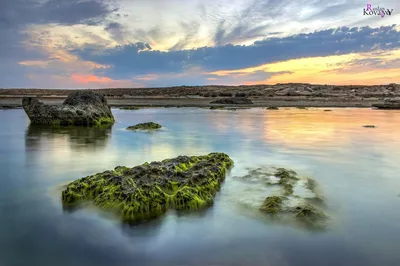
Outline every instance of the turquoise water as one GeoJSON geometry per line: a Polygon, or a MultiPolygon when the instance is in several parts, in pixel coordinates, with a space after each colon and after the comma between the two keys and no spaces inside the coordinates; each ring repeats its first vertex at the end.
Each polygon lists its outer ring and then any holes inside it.
{"type": "Polygon", "coordinates": [[[77,128],[58,130],[31,126],[23,110],[0,110],[0,262],[0,266],[29,265],[75,265],[272,265],[277,266],[300,265],[350,265],[354,266],[383,265],[400,265],[400,138],[400,112],[363,109],[335,109],[331,112],[325,112],[321,109],[300,110],[296,109],[271,110],[253,109],[232,111],[191,108],[161,108],[133,111],[113,109],[117,123],[110,129],[77,128]],[[80,177],[110,169],[118,165],[134,166],[142,163],[183,155],[196,155],[207,154],[215,151],[228,153],[235,163],[212,207],[204,211],[181,215],[170,213],[163,218],[133,227],[122,224],[109,215],[93,209],[82,209],[72,213],[62,211],[59,194],[63,186],[80,177]],[[296,225],[272,221],[257,211],[259,201],[267,196],[258,184],[245,183],[234,176],[246,175],[248,168],[266,167],[283,166],[315,179],[327,203],[326,212],[331,216],[325,231],[311,231],[296,225]],[[125,131],[126,126],[152,120],[165,126],[163,130],[152,133],[125,131]],[[364,124],[374,124],[378,128],[363,128],[364,124]]]}

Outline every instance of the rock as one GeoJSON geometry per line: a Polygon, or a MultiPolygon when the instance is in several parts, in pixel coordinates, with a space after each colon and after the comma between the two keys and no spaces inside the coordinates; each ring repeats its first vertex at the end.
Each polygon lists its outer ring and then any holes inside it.
{"type": "Polygon", "coordinates": [[[400,99],[398,98],[387,98],[389,99],[385,99],[383,104],[374,104],[371,106],[380,109],[400,109],[400,99]]]}
{"type": "Polygon", "coordinates": [[[152,122],[145,122],[147,123],[142,123],[132,126],[127,127],[127,130],[144,130],[149,131],[156,130],[162,128],[162,126],[156,123],[152,122]]]}
{"type": "Polygon", "coordinates": [[[253,104],[253,103],[250,99],[243,97],[233,97],[231,98],[221,99],[211,102],[211,104],[253,104]]]}
{"type": "Polygon", "coordinates": [[[266,110],[279,110],[279,108],[277,107],[270,106],[272,107],[266,107],[266,110]]]}
{"type": "Polygon", "coordinates": [[[69,95],[62,105],[45,105],[36,98],[30,97],[24,97],[22,103],[24,110],[33,124],[79,125],[83,125],[87,126],[114,123],[115,120],[104,96],[89,90],[81,90],[73,92],[69,95]]]}
{"type": "Polygon", "coordinates": [[[328,112],[333,111],[330,109],[326,109],[323,111],[328,112]]]}
{"type": "Polygon", "coordinates": [[[362,127],[369,128],[376,128],[376,126],[374,125],[365,125],[362,127]]]}
{"type": "Polygon", "coordinates": [[[125,107],[121,107],[120,110],[138,110],[141,108],[137,106],[127,106],[125,107]]]}
{"type": "Polygon", "coordinates": [[[132,168],[118,166],[113,170],[107,171],[82,178],[70,183],[62,193],[63,206],[68,209],[75,208],[85,201],[90,201],[102,209],[115,212],[125,221],[136,222],[160,216],[170,209],[174,209],[179,211],[200,209],[211,204],[225,177],[226,171],[231,167],[233,163],[229,156],[223,153],[211,153],[204,156],[182,156],[157,162],[146,163],[132,168]]]}
{"type": "Polygon", "coordinates": [[[224,106],[212,106],[208,109],[213,110],[220,109],[224,109],[224,106]]]}
{"type": "Polygon", "coordinates": [[[312,94],[313,90],[313,89],[309,87],[306,87],[304,90],[308,92],[311,92],[312,94]]]}

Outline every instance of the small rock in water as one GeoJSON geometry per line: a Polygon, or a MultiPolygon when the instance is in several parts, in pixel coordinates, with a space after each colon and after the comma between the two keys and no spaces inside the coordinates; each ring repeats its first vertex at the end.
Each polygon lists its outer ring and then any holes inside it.
{"type": "Polygon", "coordinates": [[[323,110],[326,112],[333,111],[331,109],[327,109],[323,110]]]}
{"type": "Polygon", "coordinates": [[[266,107],[267,110],[279,110],[279,108],[277,107],[270,106],[272,107],[266,107]]]}
{"type": "Polygon", "coordinates": [[[376,126],[374,125],[365,125],[362,127],[369,128],[376,128],[376,126]]]}
{"type": "Polygon", "coordinates": [[[127,130],[144,130],[148,131],[155,130],[162,128],[162,126],[156,123],[152,122],[145,122],[147,123],[142,123],[132,126],[127,127],[127,130]]]}

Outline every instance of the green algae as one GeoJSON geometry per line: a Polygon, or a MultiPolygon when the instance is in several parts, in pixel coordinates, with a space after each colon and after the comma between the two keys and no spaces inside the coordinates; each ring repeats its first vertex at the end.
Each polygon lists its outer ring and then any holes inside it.
{"type": "Polygon", "coordinates": [[[100,208],[109,211],[115,212],[122,220],[132,222],[141,221],[160,216],[170,209],[174,209],[179,211],[200,209],[211,204],[225,177],[226,171],[233,163],[229,156],[223,153],[213,153],[203,156],[183,156],[158,162],[147,163],[131,168],[118,166],[113,170],[85,177],[70,183],[62,193],[62,202],[65,207],[75,207],[86,201],[90,201],[100,208]]]}
{"type": "Polygon", "coordinates": [[[294,207],[289,210],[296,215],[294,216],[299,220],[303,222],[311,223],[324,220],[328,217],[324,214],[324,213],[315,207],[310,204],[305,204],[294,207]]]}
{"type": "Polygon", "coordinates": [[[79,125],[83,125],[94,126],[92,125],[98,126],[102,125],[111,124],[115,123],[115,119],[112,117],[100,117],[100,118],[91,122],[87,121],[75,121],[72,119],[65,120],[61,120],[57,119],[52,121],[51,125],[56,126],[66,126],[79,125]]]}
{"type": "Polygon", "coordinates": [[[261,207],[260,208],[261,211],[266,213],[275,215],[281,212],[283,207],[283,202],[286,198],[287,197],[279,196],[270,196],[265,199],[261,207]]]}
{"type": "Polygon", "coordinates": [[[142,123],[132,126],[127,127],[127,130],[144,130],[149,131],[156,130],[162,128],[162,126],[156,123],[152,122],[145,122],[147,123],[142,123]]]}
{"type": "Polygon", "coordinates": [[[124,106],[126,107],[121,107],[120,110],[140,110],[140,107],[136,106],[124,106]]]}
{"type": "Polygon", "coordinates": [[[212,106],[208,109],[215,110],[219,109],[223,109],[226,107],[222,106],[212,106]]]}
{"type": "Polygon", "coordinates": [[[288,170],[284,168],[277,168],[275,173],[273,174],[278,178],[279,178],[278,184],[282,187],[285,196],[292,195],[293,191],[294,185],[299,179],[296,172],[292,170],[288,170]]]}

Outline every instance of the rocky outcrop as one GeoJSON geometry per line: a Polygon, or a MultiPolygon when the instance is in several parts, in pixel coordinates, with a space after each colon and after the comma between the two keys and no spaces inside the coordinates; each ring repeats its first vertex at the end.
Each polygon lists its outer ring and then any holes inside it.
{"type": "Polygon", "coordinates": [[[250,99],[243,97],[233,97],[231,98],[221,99],[211,102],[211,104],[253,104],[253,103],[250,99]]]}
{"type": "Polygon", "coordinates": [[[383,104],[375,104],[371,106],[380,109],[400,109],[400,98],[395,98],[391,99],[385,99],[383,104]]]}
{"type": "Polygon", "coordinates": [[[146,163],[132,168],[119,166],[112,170],[85,177],[70,183],[62,193],[63,206],[70,209],[85,201],[90,201],[102,209],[114,212],[120,216],[123,221],[136,222],[160,216],[170,209],[174,209],[179,211],[200,209],[211,204],[225,177],[226,171],[233,163],[227,154],[221,153],[211,153],[204,156],[182,156],[157,162],[146,163]]]}
{"type": "Polygon", "coordinates": [[[33,124],[46,124],[69,125],[86,125],[86,126],[103,124],[114,123],[114,118],[105,98],[103,95],[87,90],[86,90],[72,92],[63,103],[62,105],[47,105],[41,102],[37,98],[29,97],[24,97],[22,102],[24,110],[33,124]]]}

